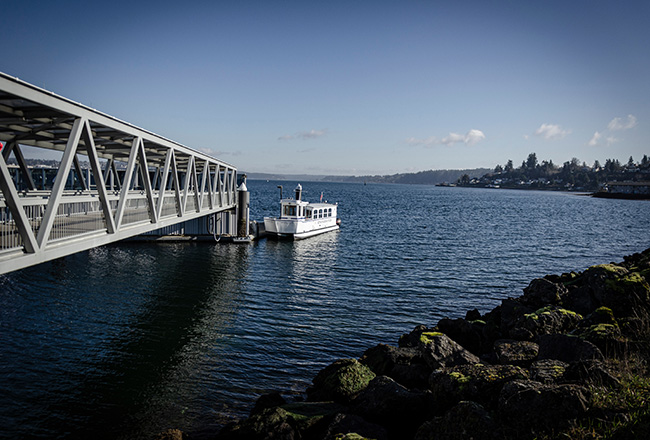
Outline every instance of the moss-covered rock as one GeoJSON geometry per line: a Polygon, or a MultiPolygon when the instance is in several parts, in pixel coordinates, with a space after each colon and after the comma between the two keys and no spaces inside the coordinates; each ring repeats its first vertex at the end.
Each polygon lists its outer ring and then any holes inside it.
{"type": "Polygon", "coordinates": [[[507,364],[519,366],[529,366],[537,357],[539,350],[539,345],[530,341],[497,340],[494,345],[494,351],[500,364],[507,364]]]}
{"type": "Polygon", "coordinates": [[[354,359],[343,359],[335,362],[319,372],[313,381],[313,387],[307,390],[308,400],[313,401],[332,401],[344,403],[350,402],[360,392],[367,387],[368,383],[376,377],[375,373],[367,366],[354,359]]]}
{"type": "Polygon", "coordinates": [[[469,400],[478,402],[487,407],[493,406],[502,386],[507,382],[517,379],[528,379],[529,375],[527,371],[519,367],[508,365],[496,365],[475,364],[458,366],[433,373],[430,379],[430,385],[434,396],[444,410],[463,400],[469,400]]]}
{"type": "Polygon", "coordinates": [[[321,403],[300,402],[267,409],[246,419],[241,422],[228,426],[221,431],[218,437],[221,440],[252,440],[276,438],[301,438],[301,433],[307,432],[325,417],[341,412],[344,408],[340,405],[331,402],[321,403]]]}
{"type": "Polygon", "coordinates": [[[431,369],[435,369],[464,364],[478,363],[480,359],[444,334],[437,332],[426,332],[421,334],[421,338],[419,348],[427,364],[431,369]]]}

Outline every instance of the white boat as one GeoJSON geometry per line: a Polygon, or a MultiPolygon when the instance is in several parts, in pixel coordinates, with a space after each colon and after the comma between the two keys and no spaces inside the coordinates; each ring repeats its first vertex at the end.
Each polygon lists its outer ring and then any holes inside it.
{"type": "Polygon", "coordinates": [[[295,198],[280,198],[281,210],[280,217],[264,217],[264,222],[266,233],[278,238],[297,239],[301,239],[328,232],[338,230],[340,222],[337,218],[337,204],[325,203],[310,203],[302,200],[302,187],[299,183],[295,190],[295,198]]]}

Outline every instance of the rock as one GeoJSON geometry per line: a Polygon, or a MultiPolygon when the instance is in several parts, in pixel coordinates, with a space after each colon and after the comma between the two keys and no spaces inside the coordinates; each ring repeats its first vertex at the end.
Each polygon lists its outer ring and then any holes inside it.
{"type": "Polygon", "coordinates": [[[480,359],[444,334],[437,332],[425,332],[420,334],[420,343],[419,347],[428,366],[434,370],[440,368],[473,363],[478,363],[480,359]]]}
{"type": "Polygon", "coordinates": [[[507,299],[502,300],[499,310],[500,324],[501,333],[505,335],[509,335],[512,337],[510,330],[519,325],[523,317],[527,314],[533,313],[537,308],[522,304],[518,299],[507,298],[507,299]]]}
{"type": "Polygon", "coordinates": [[[367,388],[360,393],[353,403],[353,412],[372,422],[376,423],[386,428],[391,438],[411,438],[418,426],[433,416],[433,402],[431,393],[417,390],[410,391],[387,376],[379,376],[371,381],[367,388]]]}
{"type": "Polygon", "coordinates": [[[398,343],[399,347],[419,347],[420,342],[421,334],[425,332],[429,332],[433,331],[424,325],[419,325],[414,328],[414,330],[407,334],[403,334],[400,338],[398,343]]]}
{"type": "Polygon", "coordinates": [[[549,359],[558,360],[569,363],[584,360],[589,360],[593,359],[600,360],[604,359],[602,352],[592,343],[577,337],[561,334],[555,334],[551,335],[541,335],[537,337],[536,341],[539,345],[538,360],[549,359]]]}
{"type": "Polygon", "coordinates": [[[454,440],[477,439],[489,440],[498,438],[498,427],[496,423],[485,409],[480,404],[469,401],[460,402],[441,417],[437,417],[431,421],[424,423],[418,430],[413,440],[454,440]]]}
{"type": "Polygon", "coordinates": [[[187,438],[187,437],[181,430],[177,429],[169,429],[167,430],[162,432],[156,436],[155,435],[154,440],[183,440],[187,438]]]}
{"type": "Polygon", "coordinates": [[[368,366],[377,376],[386,375],[408,388],[426,388],[431,369],[425,362],[424,358],[420,350],[410,347],[394,347],[384,344],[380,344],[367,350],[360,360],[361,363],[368,366]]]}
{"type": "Polygon", "coordinates": [[[560,303],[562,296],[566,295],[568,292],[567,288],[562,284],[556,283],[544,278],[539,278],[531,281],[528,287],[523,289],[524,293],[522,297],[522,302],[527,305],[536,308],[541,308],[550,305],[556,305],[560,303]]]}
{"type": "Polygon", "coordinates": [[[468,320],[459,318],[454,320],[445,318],[438,322],[437,329],[448,336],[460,345],[475,355],[480,355],[491,350],[493,342],[498,336],[496,330],[485,322],[480,320],[470,322],[468,320]]]}
{"type": "Polygon", "coordinates": [[[300,402],[267,409],[246,419],[239,423],[227,426],[216,436],[216,440],[263,440],[272,439],[291,440],[304,438],[309,436],[309,431],[317,428],[318,424],[326,417],[342,412],[345,408],[339,404],[328,402],[300,402]]]}
{"type": "Polygon", "coordinates": [[[388,434],[386,430],[381,426],[367,421],[361,417],[356,415],[339,413],[328,419],[321,431],[314,433],[313,438],[326,440],[361,439],[388,440],[388,434]]]}
{"type": "Polygon", "coordinates": [[[600,351],[609,357],[618,356],[628,353],[626,340],[622,335],[621,331],[618,325],[614,324],[597,324],[586,328],[582,328],[572,332],[572,334],[592,343],[598,347],[600,351]]]}
{"type": "Polygon", "coordinates": [[[530,367],[530,379],[539,382],[546,384],[551,384],[560,382],[563,378],[569,364],[558,360],[550,359],[545,359],[533,362],[530,367]]]}
{"type": "Polygon", "coordinates": [[[313,380],[313,386],[307,390],[308,401],[333,401],[341,403],[348,403],[360,392],[361,392],[376,375],[367,366],[362,364],[355,359],[345,359],[334,362],[320,371],[313,380]]]}
{"type": "Polygon", "coordinates": [[[583,319],[581,315],[566,309],[556,306],[547,306],[519,317],[509,334],[516,339],[521,339],[524,334],[530,339],[535,336],[545,334],[564,333],[572,330],[577,327],[578,323],[583,319]]]}
{"type": "Polygon", "coordinates": [[[519,367],[508,365],[494,365],[475,364],[471,365],[463,365],[443,370],[436,371],[431,375],[430,382],[431,389],[436,403],[436,411],[442,411],[447,410],[461,401],[468,400],[477,402],[487,407],[494,406],[501,389],[505,383],[518,379],[528,379],[528,372],[519,367]]]}
{"type": "Polygon", "coordinates": [[[258,398],[252,410],[251,411],[251,415],[260,413],[266,409],[275,407],[283,405],[287,403],[285,399],[277,392],[262,395],[258,398]]]}
{"type": "Polygon", "coordinates": [[[616,317],[615,318],[611,309],[603,306],[601,306],[589,314],[579,323],[579,327],[589,327],[595,325],[602,324],[606,324],[617,325],[616,317]]]}
{"type": "Polygon", "coordinates": [[[474,321],[481,320],[482,318],[480,313],[476,308],[466,312],[465,320],[470,321],[474,321]]]}
{"type": "Polygon", "coordinates": [[[590,385],[612,387],[616,387],[621,383],[613,376],[604,362],[599,360],[585,360],[571,363],[566,369],[563,379],[570,382],[577,382],[581,384],[590,385]]]}
{"type": "Polygon", "coordinates": [[[512,428],[521,433],[537,430],[543,431],[555,428],[566,426],[570,420],[574,420],[585,415],[589,408],[590,394],[586,388],[575,385],[545,385],[535,381],[515,380],[504,385],[499,396],[499,415],[501,420],[512,428]]]}
{"type": "Polygon", "coordinates": [[[500,364],[507,364],[519,366],[529,366],[537,357],[539,349],[538,344],[528,341],[502,340],[497,340],[494,344],[494,349],[497,359],[500,364]]]}
{"type": "Polygon", "coordinates": [[[610,308],[616,317],[626,317],[635,316],[640,309],[647,311],[650,306],[650,286],[644,276],[637,272],[630,272],[627,268],[614,264],[603,264],[590,267],[575,281],[576,285],[567,295],[565,303],[573,305],[572,309],[586,314],[602,306],[610,308]]]}

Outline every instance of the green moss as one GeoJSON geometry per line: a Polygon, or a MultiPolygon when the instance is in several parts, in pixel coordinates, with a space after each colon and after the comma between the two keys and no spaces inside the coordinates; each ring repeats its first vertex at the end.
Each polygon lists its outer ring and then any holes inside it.
{"type": "Polygon", "coordinates": [[[623,267],[613,264],[603,264],[597,265],[588,268],[586,272],[599,269],[604,271],[614,276],[621,276],[626,274],[628,270],[623,267]]]}
{"type": "Polygon", "coordinates": [[[420,336],[420,342],[427,344],[431,343],[435,337],[439,337],[444,335],[444,333],[440,332],[423,332],[420,336]]]}
{"type": "Polygon", "coordinates": [[[335,435],[335,440],[372,440],[355,433],[341,434],[343,433],[335,435]]]}
{"type": "Polygon", "coordinates": [[[555,308],[555,306],[547,306],[539,309],[534,312],[529,314],[525,314],[524,317],[528,319],[538,320],[540,316],[550,316],[552,312],[558,312],[566,316],[570,316],[575,318],[579,320],[583,317],[579,314],[570,310],[562,308],[555,308]]]}
{"type": "Polygon", "coordinates": [[[457,383],[461,384],[465,384],[469,382],[471,378],[470,376],[466,376],[460,372],[453,372],[449,373],[450,378],[451,376],[457,383]]]}
{"type": "Polygon", "coordinates": [[[606,286],[618,293],[624,293],[632,290],[637,292],[640,291],[650,291],[650,286],[647,282],[646,279],[637,272],[633,272],[616,279],[609,279],[605,281],[606,286]]]}

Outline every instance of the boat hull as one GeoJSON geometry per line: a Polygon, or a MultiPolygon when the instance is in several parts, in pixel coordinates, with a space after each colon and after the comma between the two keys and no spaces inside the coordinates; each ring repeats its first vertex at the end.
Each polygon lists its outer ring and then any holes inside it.
{"type": "Polygon", "coordinates": [[[284,219],[265,217],[264,222],[266,232],[269,236],[281,239],[298,240],[333,231],[338,230],[339,226],[335,218],[316,220],[306,220],[284,219]]]}

